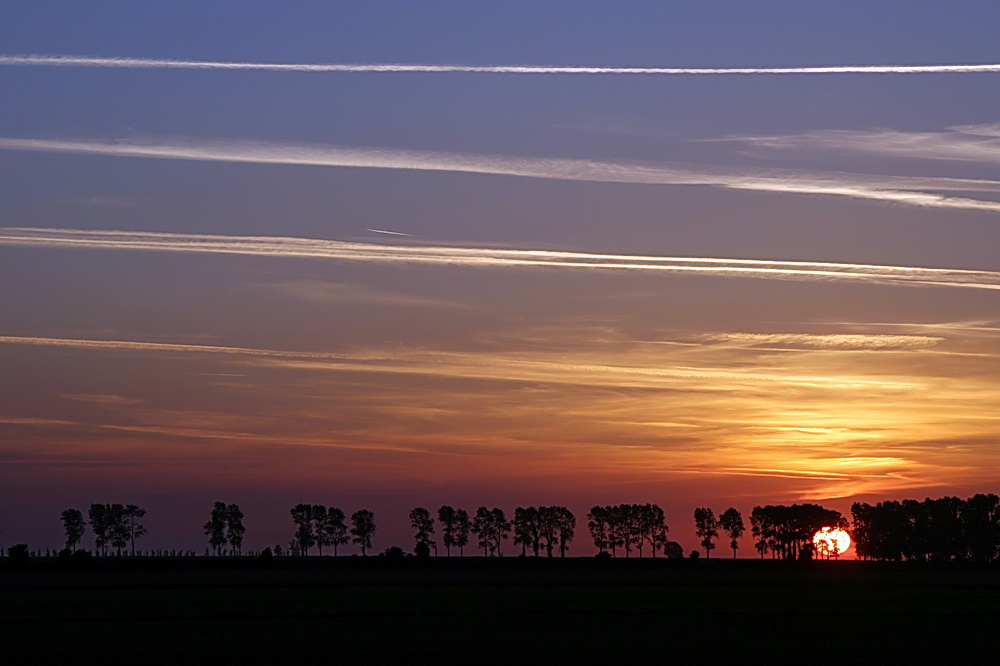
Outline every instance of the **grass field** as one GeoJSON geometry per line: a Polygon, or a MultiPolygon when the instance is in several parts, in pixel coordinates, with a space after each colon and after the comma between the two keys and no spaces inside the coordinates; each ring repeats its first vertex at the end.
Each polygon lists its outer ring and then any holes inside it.
{"type": "Polygon", "coordinates": [[[20,570],[0,561],[0,645],[5,663],[97,659],[110,663],[213,661],[217,663],[281,663],[301,659],[363,663],[448,663],[463,658],[475,663],[623,663],[655,656],[653,663],[672,661],[775,663],[998,663],[997,638],[1000,634],[1000,570],[957,566],[926,567],[855,562],[696,561],[571,559],[563,561],[464,558],[392,561],[376,558],[241,560],[108,559],[71,567],[52,561],[33,561],[20,570]]]}

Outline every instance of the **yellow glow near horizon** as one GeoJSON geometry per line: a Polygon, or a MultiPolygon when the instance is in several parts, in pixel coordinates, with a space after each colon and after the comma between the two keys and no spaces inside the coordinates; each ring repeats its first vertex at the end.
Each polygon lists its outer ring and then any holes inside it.
{"type": "Polygon", "coordinates": [[[851,546],[851,538],[847,532],[838,528],[824,527],[814,535],[813,542],[818,554],[822,556],[831,556],[836,557],[846,552],[851,546]]]}

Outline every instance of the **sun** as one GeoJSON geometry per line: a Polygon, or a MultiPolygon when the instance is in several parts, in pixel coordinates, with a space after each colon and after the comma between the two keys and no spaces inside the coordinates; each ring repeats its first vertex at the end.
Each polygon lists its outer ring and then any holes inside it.
{"type": "Polygon", "coordinates": [[[813,540],[814,545],[818,554],[822,556],[831,557],[835,558],[846,551],[851,545],[851,540],[849,534],[845,531],[841,529],[828,527],[824,527],[815,534],[813,540]]]}

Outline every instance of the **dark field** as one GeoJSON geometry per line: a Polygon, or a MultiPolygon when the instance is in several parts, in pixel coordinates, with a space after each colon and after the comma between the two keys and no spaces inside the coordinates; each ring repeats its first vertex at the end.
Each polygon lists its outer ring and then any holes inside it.
{"type": "Polygon", "coordinates": [[[691,661],[707,664],[736,660],[754,663],[902,663],[906,662],[997,663],[1000,632],[1000,570],[957,566],[929,567],[850,562],[696,561],[570,559],[563,561],[452,559],[388,561],[378,558],[235,560],[193,558],[188,560],[108,559],[70,566],[53,561],[33,561],[19,570],[0,560],[0,653],[4,662],[101,659],[106,662],[284,662],[305,658],[310,661],[368,663],[447,663],[461,657],[476,663],[509,662],[605,663],[691,661]]]}

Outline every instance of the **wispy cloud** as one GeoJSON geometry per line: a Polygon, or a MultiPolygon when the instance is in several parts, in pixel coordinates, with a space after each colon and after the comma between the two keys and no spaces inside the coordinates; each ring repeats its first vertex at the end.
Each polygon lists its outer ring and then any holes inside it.
{"type": "Polygon", "coordinates": [[[726,333],[703,334],[698,338],[712,342],[719,342],[749,347],[771,347],[795,349],[870,350],[912,349],[932,346],[940,342],[943,338],[923,335],[846,334],[778,333],[753,333],[733,332],[726,333]]]}
{"type": "Polygon", "coordinates": [[[849,152],[890,157],[920,159],[976,162],[988,164],[1000,164],[1000,123],[989,124],[956,126],[943,131],[931,132],[910,132],[890,129],[850,130],[825,130],[793,134],[757,136],[738,135],[710,141],[731,141],[768,149],[831,152],[849,152]]]}
{"type": "Polygon", "coordinates": [[[143,400],[112,394],[72,394],[62,393],[57,395],[62,398],[74,401],[97,404],[110,405],[131,405],[140,404],[143,400]]]}
{"type": "Polygon", "coordinates": [[[940,195],[935,192],[1000,192],[1000,180],[887,176],[864,174],[812,172],[787,169],[754,169],[716,168],[695,165],[530,157],[341,147],[315,144],[282,144],[238,141],[184,140],[133,141],[59,140],[14,138],[0,138],[0,149],[142,158],[151,158],[222,162],[437,171],[576,181],[663,185],[698,185],[740,190],[836,196],[924,207],[1000,212],[1000,201],[940,195]]]}
{"type": "Polygon", "coordinates": [[[179,354],[208,354],[244,357],[258,364],[297,370],[343,371],[422,375],[484,380],[641,388],[672,388],[697,386],[704,391],[733,391],[750,385],[773,384],[839,390],[915,390],[917,385],[905,380],[871,379],[855,375],[828,376],[824,374],[743,370],[675,364],[664,365],[626,359],[620,364],[600,363],[587,354],[555,361],[532,354],[434,351],[429,350],[351,353],[307,352],[224,346],[193,345],[121,340],[104,340],[14,336],[0,336],[0,344],[7,344],[130,352],[159,352],[179,354]]]}
{"type": "Polygon", "coordinates": [[[535,268],[659,272],[804,281],[835,281],[895,285],[1000,289],[1000,272],[993,271],[821,262],[605,254],[546,250],[500,249],[438,246],[400,246],[289,237],[233,236],[144,232],[27,228],[0,228],[0,246],[36,246],[248,255],[288,258],[309,258],[362,262],[504,268],[535,268]]]}
{"type": "Polygon", "coordinates": [[[326,282],[310,280],[300,280],[284,283],[258,285],[264,289],[288,297],[320,304],[351,303],[370,305],[400,306],[407,307],[458,308],[470,307],[461,303],[382,290],[364,285],[326,282]]]}
{"type": "Polygon", "coordinates": [[[634,74],[657,75],[730,75],[791,74],[915,74],[938,73],[981,73],[1000,72],[1000,64],[877,65],[847,65],[808,67],[781,67],[691,68],[645,67],[557,66],[486,65],[354,64],[234,62],[116,57],[95,57],[71,55],[0,55],[0,65],[15,66],[51,66],[168,69],[243,70],[298,72],[451,73],[534,74],[634,74]]]}

